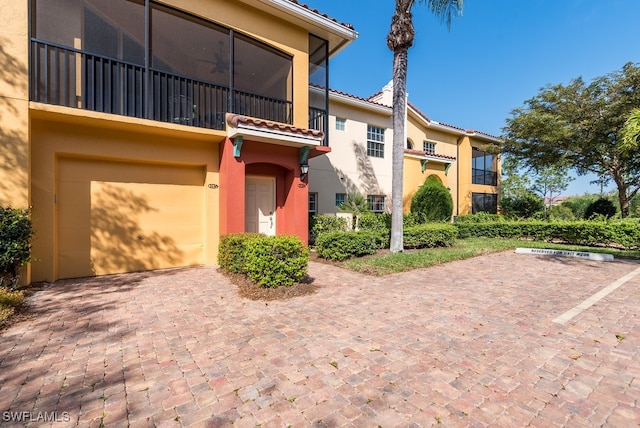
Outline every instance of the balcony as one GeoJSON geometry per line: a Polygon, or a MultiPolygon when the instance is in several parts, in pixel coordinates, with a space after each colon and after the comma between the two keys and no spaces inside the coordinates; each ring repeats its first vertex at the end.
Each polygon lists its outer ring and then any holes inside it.
{"type": "Polygon", "coordinates": [[[225,129],[225,114],[229,112],[276,122],[293,124],[293,105],[291,101],[275,99],[215,84],[161,71],[148,67],[126,62],[39,40],[32,38],[31,51],[30,100],[37,102],[185,125],[204,128],[221,130],[225,129]]]}

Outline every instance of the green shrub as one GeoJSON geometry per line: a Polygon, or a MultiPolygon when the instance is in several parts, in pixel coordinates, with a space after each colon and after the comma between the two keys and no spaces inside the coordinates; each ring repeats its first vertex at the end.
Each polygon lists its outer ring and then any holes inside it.
{"type": "Polygon", "coordinates": [[[275,288],[279,286],[289,286],[300,280],[307,274],[309,257],[309,250],[297,236],[262,236],[248,241],[249,245],[245,249],[245,266],[246,274],[252,281],[261,286],[271,288],[275,288]]]}
{"type": "Polygon", "coordinates": [[[250,241],[258,237],[265,236],[255,233],[237,233],[233,234],[224,235],[220,238],[220,242],[218,254],[218,265],[224,270],[231,273],[245,273],[245,252],[250,241]]]}
{"type": "Polygon", "coordinates": [[[320,233],[340,231],[344,231],[348,230],[347,218],[323,214],[321,215],[315,215],[311,217],[310,226],[310,233],[309,242],[313,245],[317,237],[320,233]]]}
{"type": "Polygon", "coordinates": [[[461,215],[456,218],[455,224],[463,224],[486,223],[503,222],[507,220],[501,215],[483,212],[479,212],[475,214],[461,215]]]}
{"type": "Polygon", "coordinates": [[[417,215],[421,222],[442,221],[448,221],[451,217],[453,210],[453,201],[449,191],[435,176],[429,176],[413,197],[411,203],[411,213],[417,215]]]}
{"type": "Polygon", "coordinates": [[[525,238],[542,241],[551,240],[560,240],[572,244],[590,246],[621,246],[627,249],[635,249],[640,247],[640,226],[637,221],[630,220],[618,221],[581,221],[517,221],[486,223],[455,223],[459,234],[459,238],[478,237],[509,238],[525,238]]]}
{"type": "Polygon", "coordinates": [[[586,210],[598,197],[594,195],[586,195],[582,196],[577,196],[566,199],[559,205],[563,206],[568,207],[573,213],[576,219],[584,219],[586,210]]]}
{"type": "Polygon", "coordinates": [[[381,214],[370,213],[366,213],[360,217],[358,226],[359,230],[374,231],[385,232],[389,230],[391,225],[391,215],[383,213],[381,214]]]}
{"type": "Polygon", "coordinates": [[[572,210],[568,207],[561,204],[560,205],[556,205],[549,208],[547,212],[549,220],[563,220],[570,221],[576,219],[574,214],[572,210]]]}
{"type": "Polygon", "coordinates": [[[527,218],[531,217],[536,213],[542,211],[544,208],[544,204],[543,199],[531,192],[527,192],[519,196],[509,197],[503,197],[500,204],[501,206],[502,212],[505,216],[519,218],[527,218]]]}
{"type": "Polygon", "coordinates": [[[425,223],[421,220],[421,219],[419,215],[412,213],[408,213],[410,214],[405,214],[403,217],[403,229],[406,228],[420,225],[425,223]]]}
{"type": "Polygon", "coordinates": [[[453,225],[440,223],[434,223],[432,224],[427,224],[406,228],[403,232],[403,240],[405,248],[429,248],[449,246],[453,245],[458,234],[457,228],[453,225]]]}
{"type": "Polygon", "coordinates": [[[604,198],[600,198],[589,205],[586,209],[584,217],[586,219],[590,219],[596,216],[600,215],[606,218],[612,217],[616,215],[617,210],[613,203],[609,200],[604,198]]]}
{"type": "Polygon", "coordinates": [[[349,231],[347,232],[335,232],[323,233],[319,235],[316,240],[316,250],[319,256],[326,259],[341,261],[352,257],[356,257],[375,253],[384,244],[386,236],[376,231],[349,231]]]}
{"type": "Polygon", "coordinates": [[[34,233],[30,217],[30,211],[23,209],[16,209],[9,207],[0,207],[0,287],[6,287],[12,289],[17,287],[20,277],[20,272],[22,267],[33,260],[31,256],[31,239],[34,233]]]}

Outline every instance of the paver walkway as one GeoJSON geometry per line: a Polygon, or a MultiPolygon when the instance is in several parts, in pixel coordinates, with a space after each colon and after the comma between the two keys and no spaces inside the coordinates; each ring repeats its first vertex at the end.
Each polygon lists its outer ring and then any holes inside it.
{"type": "Polygon", "coordinates": [[[0,335],[0,409],[2,426],[106,427],[197,426],[277,427],[338,426],[372,427],[451,426],[577,426],[637,427],[640,423],[640,275],[633,278],[564,325],[551,321],[617,279],[640,267],[639,263],[620,261],[611,263],[521,255],[506,252],[385,277],[370,277],[322,264],[310,263],[310,274],[321,288],[315,295],[268,303],[241,299],[232,284],[214,268],[205,267],[60,281],[37,293],[30,302],[35,316],[12,327],[0,335]]]}

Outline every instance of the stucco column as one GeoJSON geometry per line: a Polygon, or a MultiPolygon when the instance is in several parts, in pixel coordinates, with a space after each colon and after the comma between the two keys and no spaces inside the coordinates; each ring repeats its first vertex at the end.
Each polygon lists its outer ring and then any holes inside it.
{"type": "Polygon", "coordinates": [[[232,139],[226,138],[221,145],[220,164],[220,234],[239,233],[244,232],[245,226],[245,163],[234,157],[234,148],[232,139]]]}

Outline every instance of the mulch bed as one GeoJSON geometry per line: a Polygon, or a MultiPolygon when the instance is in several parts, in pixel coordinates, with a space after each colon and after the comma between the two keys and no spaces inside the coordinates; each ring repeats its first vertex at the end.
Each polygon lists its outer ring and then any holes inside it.
{"type": "Polygon", "coordinates": [[[238,287],[238,293],[240,297],[246,298],[252,300],[272,301],[277,300],[284,300],[296,297],[314,294],[320,287],[314,283],[314,279],[306,275],[301,281],[289,286],[281,286],[274,288],[266,288],[258,285],[253,282],[244,274],[232,273],[225,272],[219,268],[218,272],[226,276],[234,284],[238,287]]]}

